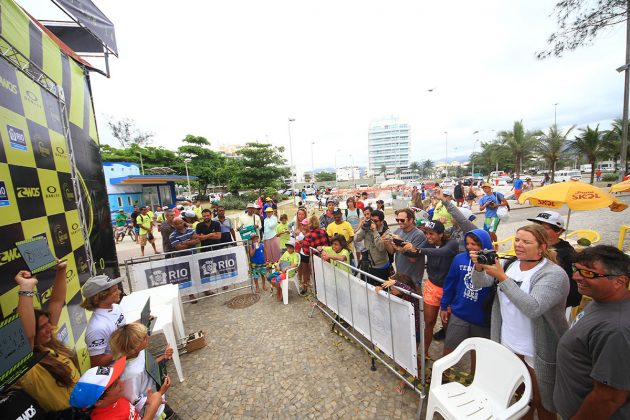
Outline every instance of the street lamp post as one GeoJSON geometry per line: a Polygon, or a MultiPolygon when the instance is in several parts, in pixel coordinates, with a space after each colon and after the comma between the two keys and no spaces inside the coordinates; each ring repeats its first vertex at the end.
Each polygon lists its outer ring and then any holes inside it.
{"type": "Polygon", "coordinates": [[[311,184],[314,185],[315,185],[315,177],[314,158],[314,146],[315,142],[311,142],[311,149],[312,167],[312,173],[311,184]]]}
{"type": "Polygon", "coordinates": [[[353,156],[354,155],[350,154],[351,161],[351,165],[352,181],[354,188],[356,188],[356,183],[355,176],[354,165],[353,156]]]}
{"type": "Polygon", "coordinates": [[[473,146],[473,150],[471,156],[471,162],[472,164],[471,177],[475,178],[474,177],[474,159],[475,147],[476,145],[479,141],[479,139],[478,139],[474,141],[473,146]]]}
{"type": "Polygon", "coordinates": [[[445,158],[446,174],[446,178],[448,178],[448,131],[446,131],[444,132],[445,136],[445,158]]]}
{"type": "Polygon", "coordinates": [[[142,153],[139,151],[135,153],[139,154],[140,158],[141,168],[141,174],[144,175],[145,173],[144,174],[143,162],[142,153]]]}
{"type": "Polygon", "coordinates": [[[288,118],[288,128],[289,140],[290,162],[291,183],[291,187],[293,198],[293,202],[295,206],[296,204],[295,178],[293,171],[294,171],[292,153],[291,127],[291,122],[293,122],[296,120],[293,118],[288,118]]]}
{"type": "Polygon", "coordinates": [[[554,127],[557,127],[557,105],[560,103],[554,103],[554,127]]]}
{"type": "Polygon", "coordinates": [[[192,198],[190,182],[188,170],[188,163],[189,163],[193,160],[190,158],[185,158],[184,161],[185,165],[186,173],[188,188],[188,198],[190,199],[192,198]]]}

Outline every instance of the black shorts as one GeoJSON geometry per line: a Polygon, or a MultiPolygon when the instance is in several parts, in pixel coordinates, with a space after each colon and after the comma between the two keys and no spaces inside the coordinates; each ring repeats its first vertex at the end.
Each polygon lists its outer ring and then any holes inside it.
{"type": "Polygon", "coordinates": [[[308,264],[310,261],[310,255],[306,255],[300,254],[300,262],[306,264],[308,264]]]}

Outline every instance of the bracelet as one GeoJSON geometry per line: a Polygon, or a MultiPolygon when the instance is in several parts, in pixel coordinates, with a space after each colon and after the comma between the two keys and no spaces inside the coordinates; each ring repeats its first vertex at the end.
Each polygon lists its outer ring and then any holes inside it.
{"type": "Polygon", "coordinates": [[[27,296],[31,297],[36,295],[38,293],[35,291],[27,291],[19,290],[18,293],[18,295],[23,296],[27,296]]]}

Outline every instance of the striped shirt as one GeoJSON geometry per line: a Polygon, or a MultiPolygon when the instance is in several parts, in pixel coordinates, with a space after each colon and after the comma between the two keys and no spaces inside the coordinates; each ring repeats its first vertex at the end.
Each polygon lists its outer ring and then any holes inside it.
{"type": "MultiPolygon", "coordinates": [[[[177,245],[189,240],[190,240],[195,232],[191,227],[187,227],[184,233],[180,233],[178,230],[174,230],[169,236],[170,244],[173,250],[177,250],[177,245]]],[[[188,255],[192,254],[192,250],[191,252],[185,252],[177,255],[188,255]]]]}

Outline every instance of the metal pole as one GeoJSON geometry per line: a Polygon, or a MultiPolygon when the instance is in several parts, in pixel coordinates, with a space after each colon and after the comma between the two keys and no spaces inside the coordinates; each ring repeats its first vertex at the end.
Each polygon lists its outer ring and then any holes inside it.
{"type": "Polygon", "coordinates": [[[185,165],[187,182],[188,186],[188,197],[189,199],[192,198],[190,182],[188,170],[188,163],[192,162],[190,158],[185,158],[184,161],[185,165]]]}
{"type": "Polygon", "coordinates": [[[448,132],[446,131],[444,132],[445,136],[445,158],[446,174],[447,179],[448,177],[448,132]]]}
{"type": "Polygon", "coordinates": [[[291,128],[291,122],[293,122],[296,120],[293,118],[288,118],[288,127],[289,141],[290,161],[291,183],[291,187],[293,198],[293,204],[296,205],[295,179],[293,171],[294,171],[292,153],[292,149],[291,128]]]}
{"type": "Polygon", "coordinates": [[[140,152],[136,152],[138,153],[140,157],[141,169],[141,174],[144,175],[145,173],[144,174],[143,164],[142,153],[140,152]]]}
{"type": "Polygon", "coordinates": [[[354,163],[352,154],[350,154],[351,162],[351,166],[352,180],[354,188],[356,188],[355,174],[354,169],[354,163]]]}
{"type": "Polygon", "coordinates": [[[630,0],[628,0],[626,6],[626,53],[624,65],[625,65],[624,79],[624,101],[623,106],[622,129],[621,152],[621,169],[618,180],[622,181],[627,171],[628,132],[628,104],[630,93],[630,69],[628,65],[630,62],[630,0]]]}
{"type": "Polygon", "coordinates": [[[312,166],[312,175],[311,184],[314,185],[315,185],[315,178],[314,159],[314,147],[315,142],[311,142],[311,148],[312,166]]]}
{"type": "Polygon", "coordinates": [[[554,103],[554,127],[557,127],[557,105],[560,103],[554,103]]]}

